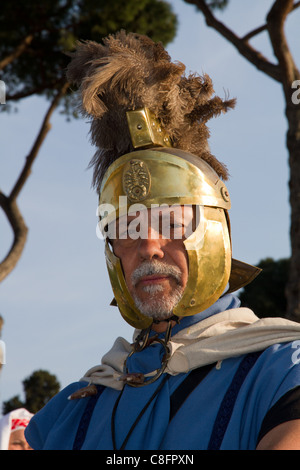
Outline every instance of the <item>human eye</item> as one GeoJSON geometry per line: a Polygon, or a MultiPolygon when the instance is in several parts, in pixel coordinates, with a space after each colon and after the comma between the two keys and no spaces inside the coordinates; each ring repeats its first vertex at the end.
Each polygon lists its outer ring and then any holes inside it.
{"type": "Polygon", "coordinates": [[[184,224],[180,221],[173,221],[175,222],[170,222],[170,228],[174,229],[183,228],[184,228],[184,224]]]}
{"type": "Polygon", "coordinates": [[[121,217],[119,220],[118,218],[116,222],[115,220],[114,228],[114,232],[113,234],[115,239],[120,240],[126,240],[128,237],[128,221],[126,217],[121,217]]]}
{"type": "Polygon", "coordinates": [[[177,238],[181,238],[184,228],[181,218],[175,217],[171,214],[165,214],[160,218],[159,223],[159,231],[160,235],[164,238],[171,238],[169,239],[177,238]]]}
{"type": "Polygon", "coordinates": [[[117,235],[117,239],[120,240],[127,240],[128,238],[128,227],[124,225],[120,225],[118,228],[117,235]]]}
{"type": "Polygon", "coordinates": [[[120,219],[117,224],[115,236],[113,245],[116,247],[124,248],[128,248],[134,243],[136,238],[134,235],[134,231],[131,225],[132,222],[131,219],[127,219],[123,220],[120,219]]]}
{"type": "Polygon", "coordinates": [[[13,440],[10,444],[10,445],[13,449],[14,450],[22,450],[23,448],[23,442],[19,440],[13,440]]]}
{"type": "Polygon", "coordinates": [[[170,224],[170,230],[171,238],[176,238],[174,239],[182,238],[184,234],[185,230],[185,225],[180,222],[175,222],[170,224]]]}

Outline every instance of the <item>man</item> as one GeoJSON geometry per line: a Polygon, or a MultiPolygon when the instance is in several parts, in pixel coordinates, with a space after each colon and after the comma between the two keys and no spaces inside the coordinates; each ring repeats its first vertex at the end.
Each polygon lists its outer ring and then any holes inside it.
{"type": "Polygon", "coordinates": [[[123,32],[105,39],[102,45],[89,42],[79,44],[68,69],[68,78],[80,87],[83,111],[92,117],[91,135],[97,151],[93,159],[95,185],[100,195],[99,206],[100,228],[104,236],[107,266],[114,295],[113,305],[117,305],[123,318],[135,328],[133,345],[119,337],[100,365],[88,370],[82,379],[63,390],[33,418],[26,432],[27,441],[35,449],[176,450],[233,449],[300,449],[300,369],[298,357],[300,324],[274,318],[259,320],[250,310],[243,308],[232,293],[252,280],[260,270],[232,258],[229,217],[230,197],[223,180],[227,179],[227,169],[209,152],[206,120],[235,105],[232,100],[224,101],[217,97],[211,98],[213,91],[209,77],[185,76],[183,64],[173,64],[165,50],[148,38],[123,32]]]}
{"type": "Polygon", "coordinates": [[[0,450],[32,450],[25,439],[24,432],[30,421],[33,415],[24,408],[18,408],[4,415],[0,420],[0,450]]]}

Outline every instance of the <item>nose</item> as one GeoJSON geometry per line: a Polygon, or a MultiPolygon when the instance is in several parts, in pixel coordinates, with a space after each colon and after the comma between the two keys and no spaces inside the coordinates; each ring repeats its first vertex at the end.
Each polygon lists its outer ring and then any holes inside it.
{"type": "Polygon", "coordinates": [[[156,231],[149,226],[148,231],[148,236],[143,238],[139,238],[138,250],[138,254],[141,260],[145,260],[160,259],[164,257],[164,251],[163,249],[164,241],[161,236],[158,235],[156,231]]]}

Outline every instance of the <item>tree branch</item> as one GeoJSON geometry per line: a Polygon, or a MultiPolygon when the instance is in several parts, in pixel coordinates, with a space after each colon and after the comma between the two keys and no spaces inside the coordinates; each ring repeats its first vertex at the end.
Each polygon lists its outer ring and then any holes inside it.
{"type": "Polygon", "coordinates": [[[6,215],[14,234],[14,239],[11,247],[7,255],[4,259],[0,264],[0,282],[13,270],[21,256],[23,250],[26,242],[27,237],[28,229],[20,212],[15,200],[11,200],[7,197],[0,191],[0,206],[3,210],[6,215]]]}
{"type": "Polygon", "coordinates": [[[6,215],[14,234],[14,239],[11,247],[7,255],[0,264],[0,282],[13,270],[20,258],[26,242],[28,229],[16,202],[17,197],[25,184],[31,172],[31,168],[34,161],[47,134],[50,130],[51,126],[49,121],[53,112],[58,105],[61,98],[66,93],[70,83],[64,83],[64,84],[51,103],[45,116],[40,130],[29,154],[26,159],[25,164],[9,196],[5,196],[0,190],[0,206],[6,215]]]}
{"type": "Polygon", "coordinates": [[[278,60],[279,65],[282,72],[282,81],[287,99],[289,99],[291,92],[291,88],[293,81],[299,78],[299,73],[289,48],[284,31],[284,27],[285,21],[289,13],[294,9],[293,0],[276,0],[274,3],[267,16],[267,24],[268,30],[274,53],[278,60]]]}
{"type": "Polygon", "coordinates": [[[61,86],[61,84],[65,82],[65,77],[63,74],[63,76],[58,78],[58,79],[47,82],[43,82],[41,85],[34,88],[28,89],[26,91],[22,90],[11,95],[6,93],[6,102],[11,101],[17,101],[21,99],[26,98],[33,95],[37,95],[40,94],[46,90],[50,90],[54,91],[56,90],[60,90],[61,86]]]}
{"type": "MultiPolygon", "coordinates": [[[[246,42],[253,38],[255,36],[268,29],[268,26],[266,22],[265,24],[257,28],[256,28],[241,38],[242,40],[246,42]]],[[[294,4],[292,9],[290,10],[293,11],[299,7],[300,5],[300,1],[294,4]]]]}
{"type": "Polygon", "coordinates": [[[267,24],[265,24],[261,26],[257,28],[256,28],[241,38],[242,41],[247,42],[255,36],[266,30],[267,30],[267,24]]]}
{"type": "Polygon", "coordinates": [[[34,161],[37,156],[43,142],[46,136],[51,128],[50,119],[59,102],[62,97],[66,92],[69,86],[69,83],[65,83],[57,94],[52,101],[45,116],[41,127],[36,139],[30,152],[26,159],[24,166],[10,194],[9,199],[11,200],[15,200],[19,194],[29,176],[31,172],[31,168],[34,161]]]}
{"type": "Polygon", "coordinates": [[[32,88],[26,91],[23,90],[11,95],[10,94],[6,94],[6,102],[11,101],[17,101],[21,99],[26,98],[33,95],[37,95],[45,91],[45,89],[49,89],[54,90],[57,86],[59,82],[59,80],[58,80],[54,82],[44,83],[40,86],[35,88],[32,88]]]}
{"type": "Polygon", "coordinates": [[[234,45],[241,55],[242,55],[258,69],[262,71],[277,81],[281,82],[281,74],[280,67],[270,62],[258,51],[250,45],[246,41],[239,37],[225,25],[217,19],[209,8],[204,0],[184,0],[188,3],[196,5],[204,15],[207,25],[214,28],[217,31],[225,38],[234,45]]]}
{"type": "Polygon", "coordinates": [[[3,70],[6,66],[12,62],[21,55],[28,46],[32,41],[34,37],[34,35],[33,34],[29,34],[16,48],[13,52],[2,60],[0,62],[0,70],[3,70]]]}

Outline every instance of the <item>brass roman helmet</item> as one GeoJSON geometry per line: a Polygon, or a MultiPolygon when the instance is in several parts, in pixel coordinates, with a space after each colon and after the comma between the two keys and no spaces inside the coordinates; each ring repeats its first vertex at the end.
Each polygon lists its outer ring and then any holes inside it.
{"type": "MultiPolygon", "coordinates": [[[[134,204],[142,203],[138,208],[144,207],[150,209],[155,206],[170,205],[189,205],[198,206],[200,211],[200,222],[195,230],[184,242],[188,254],[189,266],[189,277],[181,300],[172,313],[178,316],[193,315],[202,311],[214,303],[223,293],[233,272],[233,282],[235,274],[235,262],[232,262],[230,232],[228,211],[231,205],[228,190],[215,171],[204,161],[187,152],[169,147],[153,147],[128,153],[116,160],[108,169],[103,179],[100,194],[99,206],[106,210],[110,205],[115,211],[105,210],[105,214],[101,219],[101,224],[104,229],[116,217],[129,211],[134,204]]],[[[141,314],[135,305],[125,283],[121,264],[106,241],[105,252],[109,274],[116,302],[124,319],[134,327],[144,329],[152,323],[152,319],[141,314]]],[[[127,114],[132,139],[137,148],[148,146],[151,139],[153,145],[161,143],[161,133],[157,133],[159,124],[147,109],[141,109],[127,114]]],[[[246,281],[245,274],[252,276],[258,271],[245,264],[238,288],[246,281]]]]}
{"type": "MultiPolygon", "coordinates": [[[[214,91],[209,76],[183,75],[185,67],[181,63],[174,64],[162,46],[154,43],[147,37],[121,32],[105,39],[102,44],[87,42],[79,45],[69,66],[68,78],[80,87],[84,113],[92,117],[91,134],[93,143],[97,146],[97,151],[91,163],[94,168],[94,184],[99,192],[99,208],[113,207],[113,211],[104,211],[101,215],[101,226],[105,229],[113,219],[117,218],[133,204],[141,204],[149,210],[153,205],[190,205],[199,207],[200,221],[196,229],[184,242],[188,254],[189,266],[189,278],[182,297],[172,313],[178,316],[193,315],[209,307],[220,297],[229,283],[229,292],[236,290],[251,281],[261,270],[232,259],[230,228],[228,212],[231,204],[228,190],[224,183],[227,178],[227,169],[210,152],[207,141],[209,133],[206,124],[207,120],[234,106],[234,100],[222,100],[218,97],[210,98],[214,91]]],[[[138,310],[127,288],[120,261],[114,254],[106,240],[105,250],[108,270],[116,304],[125,320],[134,327],[145,330],[153,321],[138,310]]]]}

